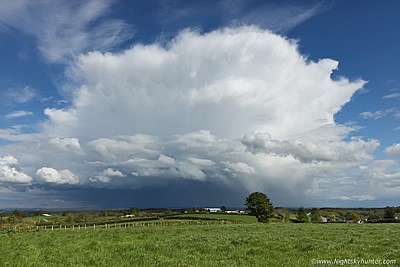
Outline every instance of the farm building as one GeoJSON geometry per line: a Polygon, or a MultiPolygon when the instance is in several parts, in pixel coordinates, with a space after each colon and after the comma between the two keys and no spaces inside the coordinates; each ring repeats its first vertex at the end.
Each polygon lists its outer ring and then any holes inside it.
{"type": "Polygon", "coordinates": [[[204,208],[210,212],[219,212],[222,210],[219,208],[204,208]]]}

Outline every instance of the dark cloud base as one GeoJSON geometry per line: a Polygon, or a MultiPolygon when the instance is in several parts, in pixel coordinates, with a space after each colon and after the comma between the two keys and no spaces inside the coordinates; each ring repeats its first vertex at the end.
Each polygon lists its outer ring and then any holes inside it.
{"type": "Polygon", "coordinates": [[[144,208],[188,208],[196,206],[199,207],[218,207],[222,205],[233,207],[240,207],[244,206],[245,199],[248,194],[241,188],[228,188],[225,186],[209,182],[191,181],[182,181],[170,183],[167,187],[149,187],[137,189],[105,189],[87,188],[77,191],[69,191],[64,198],[65,202],[82,203],[81,207],[105,209],[127,208],[131,207],[144,208]]]}

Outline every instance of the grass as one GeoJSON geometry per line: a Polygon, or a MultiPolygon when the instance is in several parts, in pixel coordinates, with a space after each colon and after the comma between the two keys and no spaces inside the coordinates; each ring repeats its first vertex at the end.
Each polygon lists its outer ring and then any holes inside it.
{"type": "Polygon", "coordinates": [[[257,223],[257,220],[255,216],[244,215],[234,214],[214,214],[210,213],[212,214],[184,214],[173,216],[176,217],[187,217],[206,218],[224,220],[230,220],[243,222],[248,223],[257,223]]]}
{"type": "Polygon", "coordinates": [[[228,224],[224,225],[216,224],[214,225],[188,225],[121,228],[107,230],[103,229],[84,231],[64,231],[0,235],[0,244],[1,266],[311,266],[311,259],[395,259],[399,260],[400,245],[397,239],[400,233],[400,224],[373,224],[357,225],[335,224],[228,224]]]}

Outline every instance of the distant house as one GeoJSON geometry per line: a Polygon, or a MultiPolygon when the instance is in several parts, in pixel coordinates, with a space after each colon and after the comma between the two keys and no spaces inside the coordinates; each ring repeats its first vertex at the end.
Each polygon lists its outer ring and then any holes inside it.
{"type": "Polygon", "coordinates": [[[127,214],[129,215],[120,216],[123,217],[128,218],[135,217],[135,215],[127,214]]]}
{"type": "Polygon", "coordinates": [[[210,212],[215,213],[215,212],[219,212],[222,210],[219,208],[204,208],[210,212]]]}
{"type": "Polygon", "coordinates": [[[49,217],[53,216],[52,215],[48,214],[42,214],[42,216],[49,217]]]}

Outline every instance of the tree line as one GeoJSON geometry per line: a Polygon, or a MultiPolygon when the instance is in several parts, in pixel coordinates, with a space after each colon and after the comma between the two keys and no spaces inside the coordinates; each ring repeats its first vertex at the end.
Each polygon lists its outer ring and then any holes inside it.
{"type": "MultiPolygon", "coordinates": [[[[339,212],[333,212],[325,214],[326,217],[323,217],[320,210],[316,208],[312,208],[309,213],[302,207],[297,210],[295,218],[290,218],[290,210],[285,208],[280,208],[274,209],[274,208],[269,198],[263,192],[254,192],[247,197],[245,203],[246,209],[250,215],[255,216],[259,222],[268,223],[273,218],[279,218],[284,222],[307,223],[321,223],[325,220],[331,222],[337,222],[352,221],[357,222],[362,219],[358,213],[354,211],[348,212],[344,212],[342,208],[339,212]]],[[[371,222],[400,222],[396,217],[396,213],[400,213],[400,207],[392,207],[386,206],[381,214],[381,209],[364,209],[368,211],[368,217],[363,213],[361,214],[366,221],[371,222]]]]}

